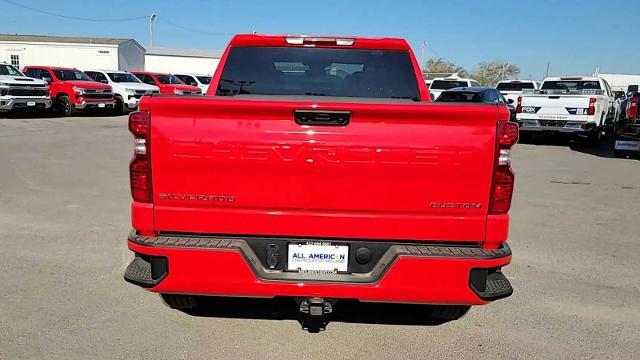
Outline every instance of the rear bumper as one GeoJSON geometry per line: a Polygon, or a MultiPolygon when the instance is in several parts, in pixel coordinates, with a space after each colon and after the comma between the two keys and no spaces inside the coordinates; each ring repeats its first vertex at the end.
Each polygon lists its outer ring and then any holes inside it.
{"type": "MultiPolygon", "coordinates": [[[[416,244],[396,244],[389,246],[367,272],[343,274],[307,274],[267,269],[250,244],[250,240],[239,237],[197,237],[175,236],[143,237],[132,233],[129,237],[128,246],[137,256],[125,271],[125,280],[158,293],[248,297],[275,297],[279,296],[357,299],[361,301],[436,304],[482,304],[511,295],[511,286],[499,269],[511,261],[511,251],[505,242],[499,249],[493,250],[468,247],[416,244]]],[[[348,243],[360,243],[354,240],[348,243]]]]}
{"type": "Polygon", "coordinates": [[[531,119],[522,119],[518,118],[516,121],[520,127],[520,131],[543,132],[579,133],[589,133],[597,130],[597,124],[594,122],[568,121],[555,121],[531,119]]]}

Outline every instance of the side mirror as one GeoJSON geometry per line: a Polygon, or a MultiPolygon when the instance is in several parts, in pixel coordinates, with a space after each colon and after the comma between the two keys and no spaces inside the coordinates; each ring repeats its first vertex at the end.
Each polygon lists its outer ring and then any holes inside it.
{"type": "Polygon", "coordinates": [[[54,80],[50,77],[43,77],[42,80],[46,81],[48,83],[52,83],[53,81],[54,80]]]}
{"type": "Polygon", "coordinates": [[[514,102],[514,100],[513,99],[509,99],[507,100],[509,104],[513,104],[514,102]]]}
{"type": "Polygon", "coordinates": [[[104,79],[100,80],[101,83],[108,84],[108,80],[104,79]]]}

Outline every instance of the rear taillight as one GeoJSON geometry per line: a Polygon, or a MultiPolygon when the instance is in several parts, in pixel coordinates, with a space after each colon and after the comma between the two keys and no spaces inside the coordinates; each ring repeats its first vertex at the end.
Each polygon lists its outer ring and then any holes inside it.
{"type": "Polygon", "coordinates": [[[518,140],[519,129],[517,123],[503,121],[499,121],[497,126],[496,151],[492,188],[489,210],[489,214],[503,214],[509,212],[514,186],[514,175],[511,168],[511,148],[518,140]]]}
{"type": "Polygon", "coordinates": [[[596,110],[595,107],[597,99],[595,98],[590,98],[589,101],[589,105],[587,113],[587,115],[594,115],[596,110]]]}
{"type": "Polygon", "coordinates": [[[516,113],[522,113],[522,98],[520,95],[517,99],[516,113]]]}
{"type": "Polygon", "coordinates": [[[630,98],[627,109],[627,119],[632,120],[636,118],[638,113],[638,97],[639,96],[635,95],[630,98]]]}
{"type": "Polygon", "coordinates": [[[151,180],[150,145],[149,139],[150,129],[150,117],[149,112],[143,111],[138,111],[130,114],[128,127],[130,131],[134,136],[134,154],[129,166],[131,193],[134,201],[138,202],[153,203],[151,180]]]}

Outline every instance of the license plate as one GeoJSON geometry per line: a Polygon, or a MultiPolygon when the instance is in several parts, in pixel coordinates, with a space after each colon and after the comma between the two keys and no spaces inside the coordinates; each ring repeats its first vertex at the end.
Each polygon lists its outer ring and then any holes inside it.
{"type": "Polygon", "coordinates": [[[288,246],[288,263],[287,268],[289,271],[308,272],[334,273],[339,272],[344,272],[348,271],[348,255],[349,247],[345,245],[334,245],[329,243],[317,242],[309,242],[307,243],[290,243],[288,246]]]}
{"type": "Polygon", "coordinates": [[[106,105],[103,103],[99,103],[98,106],[98,108],[104,108],[106,105]]]}
{"type": "Polygon", "coordinates": [[[640,151],[640,141],[629,141],[617,140],[615,143],[615,149],[618,150],[639,151],[640,151]]]}
{"type": "Polygon", "coordinates": [[[28,106],[35,106],[36,104],[36,102],[34,101],[29,101],[25,104],[28,106]]]}

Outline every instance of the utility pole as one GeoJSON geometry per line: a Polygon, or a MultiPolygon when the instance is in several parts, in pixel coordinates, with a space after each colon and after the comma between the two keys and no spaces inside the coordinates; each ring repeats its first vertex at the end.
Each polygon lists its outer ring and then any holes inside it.
{"type": "Polygon", "coordinates": [[[149,22],[150,40],[150,48],[153,48],[154,46],[154,36],[153,29],[154,31],[153,25],[157,17],[155,13],[152,13],[149,18],[149,22]]]}
{"type": "Polygon", "coordinates": [[[548,61],[546,68],[545,78],[547,78],[549,74],[550,61],[549,63],[548,61]]]}
{"type": "Polygon", "coordinates": [[[425,41],[423,41],[421,45],[421,59],[424,63],[425,69],[426,71],[426,62],[425,53],[425,49],[427,45],[427,42],[425,41]]]}

